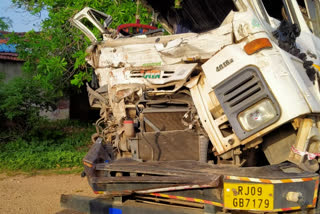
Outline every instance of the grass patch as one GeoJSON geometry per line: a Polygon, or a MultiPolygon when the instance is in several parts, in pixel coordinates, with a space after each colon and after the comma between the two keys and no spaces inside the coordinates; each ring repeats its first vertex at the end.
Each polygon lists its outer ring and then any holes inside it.
{"type": "MultiPolygon", "coordinates": [[[[49,169],[45,169],[35,170],[37,169],[27,171],[25,170],[0,170],[0,174],[3,174],[7,176],[16,176],[21,175],[29,177],[30,176],[42,175],[46,176],[55,175],[61,175],[76,174],[80,175],[83,171],[83,167],[81,166],[82,167],[63,168],[49,169]]],[[[0,179],[1,181],[1,177],[0,179]]]]}
{"type": "Polygon", "coordinates": [[[57,122],[46,122],[45,124],[41,124],[25,136],[24,137],[20,137],[14,140],[0,144],[0,171],[8,170],[11,171],[18,171],[31,172],[35,170],[44,170],[53,169],[62,173],[69,173],[70,170],[62,170],[66,168],[82,167],[81,159],[82,160],[89,148],[91,134],[95,131],[92,125],[82,123],[75,121],[59,121],[57,122]]]}

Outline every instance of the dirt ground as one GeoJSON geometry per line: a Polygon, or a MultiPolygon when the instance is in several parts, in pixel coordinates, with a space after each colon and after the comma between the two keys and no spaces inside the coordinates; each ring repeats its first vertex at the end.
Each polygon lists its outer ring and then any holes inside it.
{"type": "Polygon", "coordinates": [[[0,214],[28,214],[49,213],[75,213],[64,210],[60,207],[60,194],[75,194],[80,195],[95,196],[89,186],[86,178],[81,178],[80,175],[48,175],[26,176],[25,175],[11,176],[0,174],[0,214]]]}

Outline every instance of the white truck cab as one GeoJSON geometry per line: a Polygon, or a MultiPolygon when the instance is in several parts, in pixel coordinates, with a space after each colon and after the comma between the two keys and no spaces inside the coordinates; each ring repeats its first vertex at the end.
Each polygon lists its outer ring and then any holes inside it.
{"type": "MultiPolygon", "coordinates": [[[[153,9],[162,25],[172,35],[161,35],[162,31],[152,26],[144,26],[139,23],[122,26],[116,31],[108,27],[112,19],[110,16],[90,8],[85,8],[73,17],[72,23],[91,39],[92,44],[87,50],[87,61],[94,69],[100,87],[94,90],[88,86],[90,105],[101,109],[101,118],[96,122],[97,132],[93,137],[94,143],[98,139],[110,147],[112,152],[103,158],[113,161],[129,158],[136,161],[144,162],[190,160],[221,166],[251,167],[268,166],[290,162],[298,166],[292,172],[302,173],[302,171],[315,172],[319,171],[320,142],[320,0],[233,0],[199,1],[183,0],[180,7],[174,8],[171,1],[164,1],[160,4],[155,0],[145,0],[142,4],[153,9]],[[102,40],[98,39],[82,21],[87,19],[102,33],[102,40]]],[[[289,206],[284,201],[281,205],[274,202],[273,209],[263,209],[254,205],[239,207],[239,203],[227,206],[232,209],[263,211],[289,206]]],[[[83,161],[91,169],[89,176],[97,176],[96,171],[92,170],[98,159],[91,156],[83,161]]],[[[308,202],[306,206],[315,207],[315,203],[308,202]]],[[[295,195],[299,194],[295,192],[287,197],[295,195]]],[[[301,209],[301,205],[294,209],[301,209]]]]}

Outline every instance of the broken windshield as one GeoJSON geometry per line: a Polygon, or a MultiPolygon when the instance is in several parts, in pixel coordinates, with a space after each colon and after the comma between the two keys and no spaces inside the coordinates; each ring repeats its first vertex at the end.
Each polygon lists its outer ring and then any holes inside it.
{"type": "Polygon", "coordinates": [[[159,15],[159,16],[167,21],[171,26],[175,33],[197,32],[196,33],[207,31],[219,27],[226,17],[231,11],[237,11],[237,10],[232,0],[216,0],[212,1],[208,0],[182,0],[178,8],[175,5],[175,1],[171,0],[146,0],[147,4],[151,6],[159,15]]]}
{"type": "Polygon", "coordinates": [[[305,0],[304,10],[304,16],[309,28],[311,29],[316,36],[320,37],[320,1],[318,0],[305,0]]]}
{"type": "Polygon", "coordinates": [[[320,37],[320,0],[281,0],[283,1],[275,0],[257,0],[257,5],[259,8],[261,14],[269,25],[275,28],[280,24],[280,21],[285,20],[290,23],[295,23],[301,30],[306,31],[310,31],[316,35],[316,36],[320,37]]]}

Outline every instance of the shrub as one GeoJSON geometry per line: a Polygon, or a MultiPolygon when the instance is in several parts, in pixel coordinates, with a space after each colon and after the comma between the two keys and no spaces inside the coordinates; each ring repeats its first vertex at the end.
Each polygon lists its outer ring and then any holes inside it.
{"type": "Polygon", "coordinates": [[[37,132],[35,131],[30,133],[24,138],[19,137],[18,139],[8,142],[5,144],[0,144],[0,163],[1,161],[0,170],[21,170],[26,171],[44,169],[53,169],[71,167],[78,167],[82,165],[81,160],[89,149],[90,137],[94,130],[93,126],[75,121],[70,121],[66,120],[64,121],[60,121],[43,123],[37,127],[37,132]]]}
{"type": "Polygon", "coordinates": [[[54,107],[55,100],[58,96],[51,93],[43,89],[38,81],[30,77],[24,76],[22,77],[17,77],[6,83],[1,84],[0,89],[0,113],[5,120],[9,121],[7,128],[13,129],[24,133],[29,130],[37,123],[43,119],[39,116],[40,110],[47,109],[50,107],[54,107]]]}

